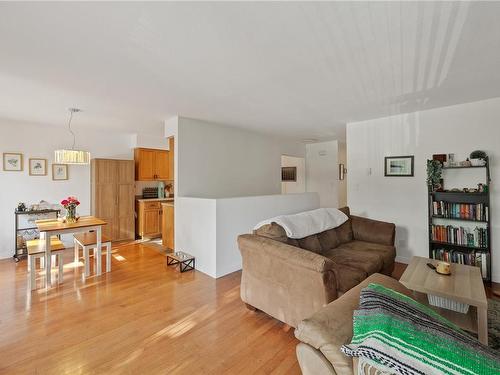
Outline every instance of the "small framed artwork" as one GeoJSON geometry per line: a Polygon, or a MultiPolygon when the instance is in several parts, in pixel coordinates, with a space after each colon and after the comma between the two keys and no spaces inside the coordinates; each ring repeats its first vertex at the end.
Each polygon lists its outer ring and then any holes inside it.
{"type": "Polygon", "coordinates": [[[392,156],[390,157],[385,157],[384,176],[389,177],[414,177],[414,156],[392,156]]]}
{"type": "Polygon", "coordinates": [[[23,169],[23,154],[19,153],[3,153],[3,170],[6,171],[22,171],[23,169]]]}
{"type": "Polygon", "coordinates": [[[29,161],[29,175],[34,176],[43,176],[47,175],[47,159],[35,158],[30,158],[29,161]]]}
{"type": "Polygon", "coordinates": [[[52,164],[52,179],[55,180],[68,180],[68,165],[64,164],[52,164]]]}

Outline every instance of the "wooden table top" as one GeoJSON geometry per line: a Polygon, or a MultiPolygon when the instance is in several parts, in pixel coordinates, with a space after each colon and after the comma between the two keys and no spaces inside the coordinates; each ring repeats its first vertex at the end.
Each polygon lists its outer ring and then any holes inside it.
{"type": "Polygon", "coordinates": [[[446,298],[456,301],[479,307],[487,307],[487,300],[483,281],[479,267],[451,263],[451,275],[440,275],[426,265],[429,263],[438,264],[437,260],[414,256],[411,260],[410,263],[401,277],[399,281],[410,290],[446,298]]]}
{"type": "Polygon", "coordinates": [[[106,222],[93,216],[83,216],[75,223],[66,223],[55,220],[39,220],[35,221],[36,226],[40,232],[47,232],[64,230],[74,228],[80,228],[98,226],[106,225],[106,222]]]}

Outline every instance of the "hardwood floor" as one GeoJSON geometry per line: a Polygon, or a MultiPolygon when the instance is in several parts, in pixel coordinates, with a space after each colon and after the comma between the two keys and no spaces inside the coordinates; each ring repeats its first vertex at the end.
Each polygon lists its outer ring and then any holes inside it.
{"type": "MultiPolygon", "coordinates": [[[[113,247],[112,272],[98,277],[83,278],[83,264],[72,264],[72,250],[65,250],[64,283],[49,290],[39,289],[31,293],[28,289],[26,260],[17,264],[10,260],[0,261],[0,374],[255,374],[301,374],[295,355],[296,340],[292,329],[263,313],[249,311],[239,298],[240,271],[215,280],[199,272],[181,273],[165,266],[165,258],[153,246],[145,244],[127,244],[113,247]]],[[[397,263],[393,276],[399,278],[407,265],[397,263]]]]}
{"type": "Polygon", "coordinates": [[[30,293],[27,285],[26,260],[16,264],[10,260],[0,261],[0,374],[260,374],[301,374],[295,355],[296,340],[292,330],[284,331],[283,324],[262,313],[249,311],[239,298],[240,272],[215,280],[197,271],[180,274],[172,268],[166,268],[164,256],[145,244],[128,244],[114,248],[111,273],[83,280],[83,267],[72,264],[72,250],[65,251],[64,283],[47,291],[40,289],[30,293]]]}

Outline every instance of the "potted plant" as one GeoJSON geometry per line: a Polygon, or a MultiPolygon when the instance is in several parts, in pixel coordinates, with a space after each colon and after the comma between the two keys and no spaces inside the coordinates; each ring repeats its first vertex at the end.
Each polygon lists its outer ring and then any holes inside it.
{"type": "Polygon", "coordinates": [[[80,203],[76,197],[72,196],[69,197],[61,201],[61,205],[66,209],[66,216],[65,218],[67,223],[75,223],[78,219],[77,215],[76,214],[76,207],[81,204],[80,203]]]}
{"type": "Polygon", "coordinates": [[[442,176],[442,163],[437,160],[427,160],[427,182],[429,191],[435,191],[442,188],[441,178],[442,176]]]}

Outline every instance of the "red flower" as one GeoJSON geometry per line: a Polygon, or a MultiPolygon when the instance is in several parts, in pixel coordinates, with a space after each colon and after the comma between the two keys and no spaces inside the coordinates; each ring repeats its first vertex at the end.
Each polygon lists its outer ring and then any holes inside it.
{"type": "Polygon", "coordinates": [[[61,201],[61,203],[63,206],[67,206],[65,205],[69,204],[68,200],[65,199],[61,201]]]}

